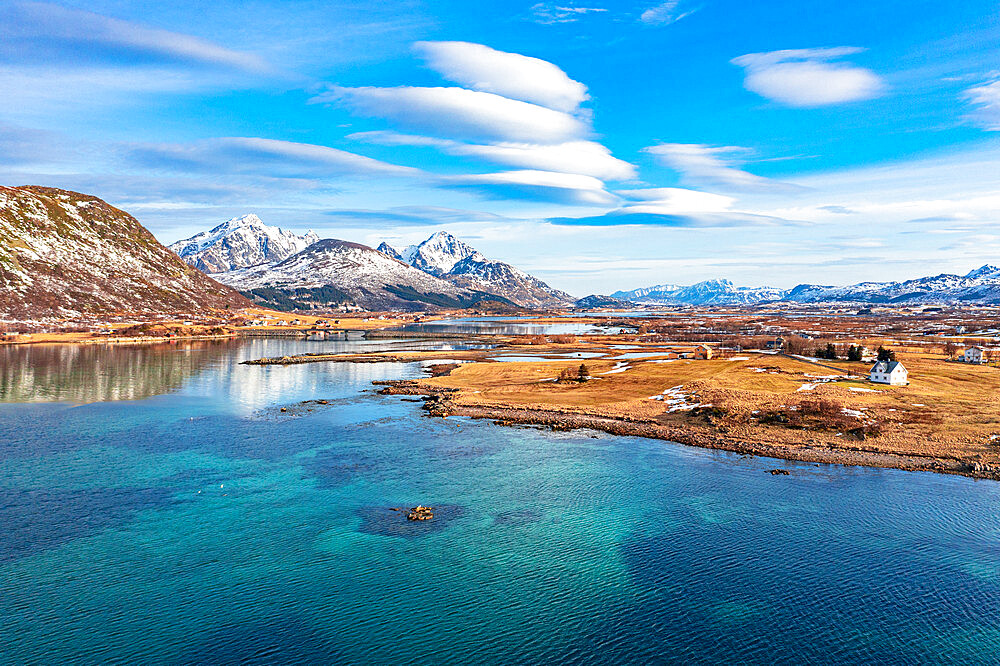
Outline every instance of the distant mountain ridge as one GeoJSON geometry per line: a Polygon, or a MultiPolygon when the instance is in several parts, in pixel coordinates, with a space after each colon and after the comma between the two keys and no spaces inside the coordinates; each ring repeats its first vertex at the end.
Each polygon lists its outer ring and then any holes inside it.
{"type": "Polygon", "coordinates": [[[613,298],[640,304],[671,305],[679,304],[696,305],[744,305],[767,301],[781,300],[787,292],[773,287],[736,287],[731,281],[723,279],[703,281],[689,286],[681,286],[669,284],[627,291],[618,291],[611,294],[613,298]]]}
{"type": "Polygon", "coordinates": [[[387,256],[398,259],[418,269],[468,289],[492,293],[524,307],[561,307],[573,303],[575,299],[565,292],[552,288],[544,282],[505,262],[490,260],[471,246],[445,231],[439,231],[420,243],[398,250],[384,242],[378,246],[378,250],[387,256]]]}
{"type": "Polygon", "coordinates": [[[628,291],[616,291],[610,296],[641,304],[664,305],[740,305],[782,301],[806,303],[833,302],[886,303],[972,303],[993,304],[1000,303],[1000,267],[987,264],[964,275],[942,274],[898,282],[865,282],[844,286],[831,286],[802,284],[787,290],[770,287],[736,287],[728,280],[709,280],[686,287],[674,285],[663,285],[628,291]]]}
{"type": "Polygon", "coordinates": [[[188,263],[206,273],[219,273],[283,260],[318,241],[319,237],[311,230],[302,236],[263,223],[257,215],[250,214],[228,220],[210,230],[167,246],[188,263]]]}
{"type": "Polygon", "coordinates": [[[214,309],[241,308],[251,305],[243,296],[188,265],[160,243],[135,218],[96,197],[55,188],[28,186],[24,187],[0,187],[0,318],[34,319],[82,314],[201,312],[214,309]]]}

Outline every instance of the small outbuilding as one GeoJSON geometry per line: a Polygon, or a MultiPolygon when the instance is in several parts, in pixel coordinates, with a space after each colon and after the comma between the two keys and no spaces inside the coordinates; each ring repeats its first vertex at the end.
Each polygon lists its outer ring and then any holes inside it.
{"type": "Polygon", "coordinates": [[[700,360],[708,360],[712,358],[712,350],[709,346],[705,345],[700,345],[695,347],[694,354],[694,358],[700,360]]]}
{"type": "Polygon", "coordinates": [[[908,372],[900,361],[878,361],[871,368],[869,378],[871,382],[892,385],[908,385],[908,372]]]}

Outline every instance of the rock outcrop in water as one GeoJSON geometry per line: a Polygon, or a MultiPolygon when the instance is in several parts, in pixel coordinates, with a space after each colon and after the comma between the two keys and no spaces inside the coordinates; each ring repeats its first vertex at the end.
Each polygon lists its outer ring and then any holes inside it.
{"type": "Polygon", "coordinates": [[[411,508],[407,514],[407,520],[412,521],[422,521],[434,519],[433,508],[419,505],[418,506],[411,508]]]}

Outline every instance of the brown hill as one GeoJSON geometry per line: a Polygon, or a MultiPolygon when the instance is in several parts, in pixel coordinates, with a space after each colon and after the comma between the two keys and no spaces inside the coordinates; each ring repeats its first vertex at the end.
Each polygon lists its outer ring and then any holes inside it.
{"type": "Polygon", "coordinates": [[[50,317],[69,317],[79,314],[200,312],[208,310],[245,307],[251,304],[236,291],[217,282],[187,264],[160,243],[135,218],[93,196],[48,187],[0,187],[0,318],[35,319],[50,317]]]}

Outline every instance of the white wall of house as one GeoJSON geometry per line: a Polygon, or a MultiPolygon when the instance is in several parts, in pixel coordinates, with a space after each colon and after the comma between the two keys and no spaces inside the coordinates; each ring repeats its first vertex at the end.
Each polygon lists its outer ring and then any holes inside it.
{"type": "Polygon", "coordinates": [[[985,358],[982,348],[978,347],[971,347],[966,349],[963,355],[964,362],[971,363],[980,364],[984,362],[985,358]]]}

